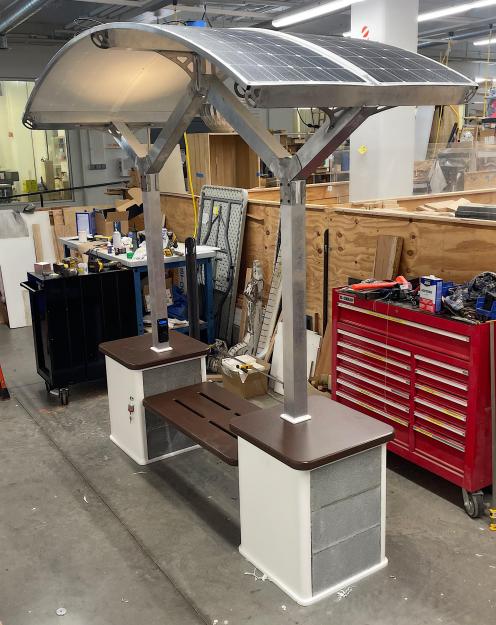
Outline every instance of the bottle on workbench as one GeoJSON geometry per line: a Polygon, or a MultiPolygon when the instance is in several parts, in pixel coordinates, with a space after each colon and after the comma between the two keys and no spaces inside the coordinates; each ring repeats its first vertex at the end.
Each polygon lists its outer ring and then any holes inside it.
{"type": "Polygon", "coordinates": [[[114,249],[115,250],[120,248],[121,246],[121,234],[119,230],[118,229],[118,222],[114,222],[114,231],[112,237],[112,242],[114,249]]]}

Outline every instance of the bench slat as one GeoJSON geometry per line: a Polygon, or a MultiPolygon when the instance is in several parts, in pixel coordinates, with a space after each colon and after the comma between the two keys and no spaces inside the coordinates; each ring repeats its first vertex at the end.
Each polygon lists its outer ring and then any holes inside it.
{"type": "Polygon", "coordinates": [[[237,446],[237,437],[230,429],[230,422],[234,417],[258,410],[258,407],[213,383],[201,383],[145,398],[143,402],[144,407],[157,416],[163,419],[197,443],[215,455],[228,464],[236,466],[238,461],[237,446]]]}

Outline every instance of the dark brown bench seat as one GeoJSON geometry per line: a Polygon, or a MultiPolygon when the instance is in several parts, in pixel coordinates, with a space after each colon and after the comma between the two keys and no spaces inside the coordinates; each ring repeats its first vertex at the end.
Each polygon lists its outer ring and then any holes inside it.
{"type": "Polygon", "coordinates": [[[147,397],[143,401],[144,407],[155,415],[161,418],[195,442],[215,455],[223,461],[232,466],[237,466],[238,462],[237,436],[230,429],[230,423],[233,418],[258,410],[258,407],[213,383],[206,382],[147,397]]]}

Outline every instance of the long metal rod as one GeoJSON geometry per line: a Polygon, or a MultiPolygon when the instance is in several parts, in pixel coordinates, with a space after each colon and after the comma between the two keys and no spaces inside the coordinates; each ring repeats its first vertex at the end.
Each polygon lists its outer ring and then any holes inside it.
{"type": "Polygon", "coordinates": [[[227,87],[213,76],[210,80],[210,87],[208,97],[209,102],[216,108],[236,131],[248,144],[277,177],[281,177],[283,173],[281,162],[287,159],[289,163],[291,156],[284,148],[279,140],[268,131],[231,92],[227,87]]]}
{"type": "Polygon", "coordinates": [[[495,352],[495,334],[494,329],[495,321],[490,321],[490,379],[491,413],[492,437],[492,510],[496,509],[496,381],[495,377],[496,373],[495,352]]]}
{"type": "Polygon", "coordinates": [[[0,34],[7,34],[18,26],[22,24],[32,16],[42,9],[45,5],[49,4],[52,0],[25,0],[17,7],[19,8],[13,10],[0,20],[0,34]]]}
{"type": "Polygon", "coordinates": [[[158,319],[168,319],[168,314],[166,300],[166,291],[162,231],[162,217],[157,175],[148,175],[142,174],[141,181],[146,238],[147,263],[150,299],[153,343],[153,347],[158,350],[163,350],[169,348],[169,341],[160,342],[158,332],[158,319]]]}
{"type": "Polygon", "coordinates": [[[188,313],[189,327],[189,335],[196,339],[200,339],[199,312],[198,283],[197,274],[196,251],[196,240],[192,237],[188,237],[185,241],[186,282],[187,286],[188,313]]]}
{"type": "Polygon", "coordinates": [[[307,381],[306,308],[306,251],[305,238],[306,182],[283,179],[281,183],[281,243],[282,279],[283,350],[284,408],[283,418],[293,423],[308,420],[307,381]]]}

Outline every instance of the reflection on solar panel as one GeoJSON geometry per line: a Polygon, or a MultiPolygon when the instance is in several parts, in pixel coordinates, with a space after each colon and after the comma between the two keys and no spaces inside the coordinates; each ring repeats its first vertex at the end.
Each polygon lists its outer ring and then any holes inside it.
{"type": "Polygon", "coordinates": [[[344,39],[339,37],[301,34],[294,33],[294,36],[319,46],[326,50],[343,58],[365,71],[373,78],[382,83],[429,83],[470,84],[469,80],[450,69],[426,57],[398,48],[381,43],[348,38],[344,39]]]}
{"type": "MultiPolygon", "coordinates": [[[[290,39],[286,39],[276,34],[272,35],[269,31],[246,30],[194,29],[194,37],[188,38],[191,42],[221,59],[238,74],[244,77],[247,84],[287,82],[364,83],[360,77],[344,68],[339,63],[306,47],[304,40],[300,44],[290,39]]],[[[167,29],[182,37],[184,29],[168,27],[167,29]]],[[[192,31],[186,31],[189,36],[192,31]]]]}

